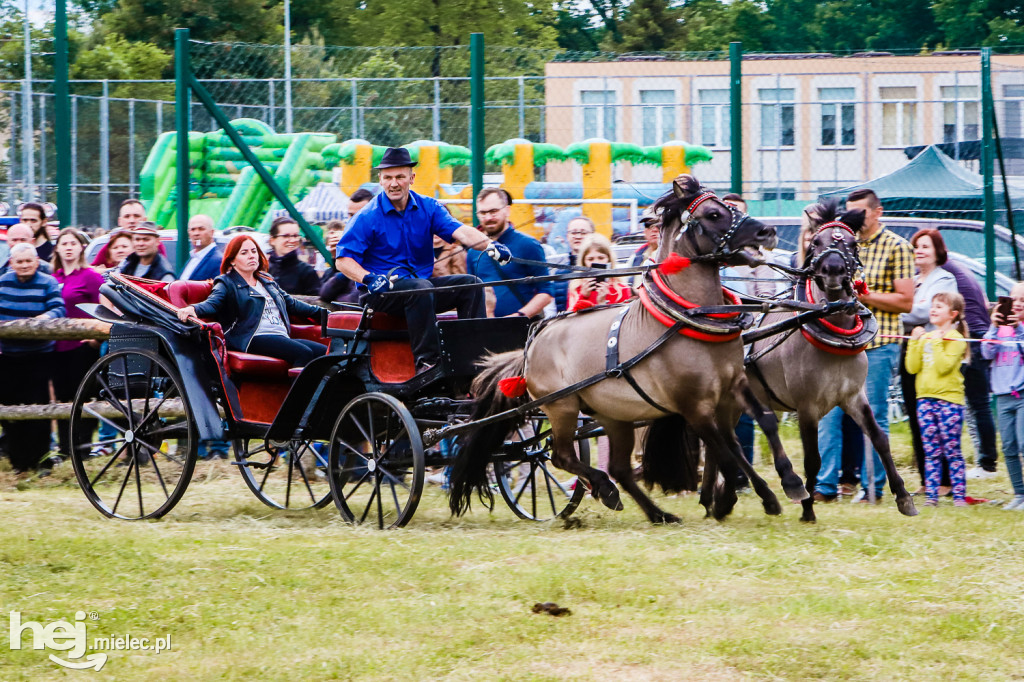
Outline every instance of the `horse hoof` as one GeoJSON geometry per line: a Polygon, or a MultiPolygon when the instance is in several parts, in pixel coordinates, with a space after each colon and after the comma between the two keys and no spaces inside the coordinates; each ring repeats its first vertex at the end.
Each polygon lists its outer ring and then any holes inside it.
{"type": "Polygon", "coordinates": [[[763,507],[766,514],[771,515],[782,515],[782,508],[777,499],[769,499],[763,501],[763,507]]]}
{"type": "Polygon", "coordinates": [[[908,496],[904,498],[896,498],[897,506],[900,513],[906,516],[915,516],[919,513],[911,497],[908,496]]]}
{"type": "Polygon", "coordinates": [[[802,484],[799,484],[795,487],[791,487],[783,486],[785,492],[789,499],[795,502],[799,502],[809,498],[809,494],[806,489],[802,484]]]}
{"type": "Polygon", "coordinates": [[[799,521],[810,524],[816,524],[816,517],[812,514],[809,516],[805,514],[800,517],[799,521]]]}
{"type": "Polygon", "coordinates": [[[652,523],[657,524],[677,524],[682,523],[682,519],[670,513],[664,512],[657,514],[651,518],[652,523]]]}
{"type": "Polygon", "coordinates": [[[617,488],[609,482],[605,485],[602,485],[599,490],[595,491],[600,501],[607,507],[615,511],[620,511],[624,509],[617,488]]]}

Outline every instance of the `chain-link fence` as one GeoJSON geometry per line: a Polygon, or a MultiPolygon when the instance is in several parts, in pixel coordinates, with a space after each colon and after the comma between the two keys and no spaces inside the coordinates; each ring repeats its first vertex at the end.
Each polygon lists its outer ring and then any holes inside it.
{"type": "MultiPolygon", "coordinates": [[[[821,193],[870,181],[903,168],[922,146],[938,144],[971,183],[979,170],[982,107],[980,56],[973,51],[912,55],[886,53],[834,54],[746,54],[742,62],[742,191],[756,214],[792,216],[821,193]]],[[[486,50],[486,146],[516,138],[554,146],[570,154],[549,154],[534,178],[578,199],[591,157],[585,141],[602,138],[611,142],[608,161],[611,189],[630,187],[643,203],[659,191],[670,165],[661,150],[680,141],[711,154],[694,153],[694,172],[715,189],[729,189],[733,171],[729,58],[725,53],[580,54],[561,51],[490,47],[486,50]]],[[[388,147],[428,139],[468,147],[470,114],[469,49],[465,47],[369,48],[293,46],[289,65],[280,46],[192,42],[192,70],[230,117],[256,119],[279,133],[318,132],[388,147]]],[[[139,174],[159,135],[174,127],[173,82],[161,81],[76,81],[72,83],[72,206],[67,209],[75,224],[110,226],[112,210],[122,199],[140,194],[139,174]]],[[[7,154],[2,198],[14,204],[30,196],[53,199],[55,172],[51,83],[37,80],[27,98],[23,81],[0,82],[0,143],[7,154]],[[32,101],[31,134],[26,136],[25,102],[32,101]]],[[[1021,142],[1024,132],[1024,55],[994,55],[991,85],[1008,176],[1024,176],[1021,142]]],[[[192,129],[206,132],[216,128],[205,109],[192,106],[192,129]]],[[[454,181],[468,180],[468,169],[456,166],[454,181]]],[[[494,162],[487,170],[498,174],[503,168],[494,162]]]]}

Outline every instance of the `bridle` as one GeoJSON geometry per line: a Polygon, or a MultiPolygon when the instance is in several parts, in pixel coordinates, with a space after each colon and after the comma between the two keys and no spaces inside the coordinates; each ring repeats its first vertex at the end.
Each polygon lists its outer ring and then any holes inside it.
{"type": "Polygon", "coordinates": [[[852,281],[856,274],[862,267],[855,241],[851,249],[846,243],[843,234],[844,230],[852,236],[857,237],[852,228],[838,220],[833,220],[821,226],[815,233],[812,240],[828,230],[832,229],[832,239],[829,245],[819,253],[816,254],[806,266],[808,277],[813,278],[824,288],[821,276],[817,274],[818,267],[825,258],[832,254],[839,255],[844,264],[846,275],[843,280],[844,288],[850,296],[854,295],[852,281]]]}
{"type": "Polygon", "coordinates": [[[723,261],[735,254],[730,245],[731,240],[746,221],[750,219],[749,215],[730,204],[721,202],[729,211],[731,216],[730,227],[720,237],[713,234],[704,227],[700,220],[695,215],[696,209],[702,204],[711,199],[717,199],[717,195],[708,189],[703,191],[692,200],[686,209],[688,215],[686,221],[682,224],[674,238],[677,243],[685,233],[694,250],[699,251],[696,241],[696,235],[702,232],[714,243],[715,247],[711,253],[691,257],[691,261],[700,262],[723,261]]]}

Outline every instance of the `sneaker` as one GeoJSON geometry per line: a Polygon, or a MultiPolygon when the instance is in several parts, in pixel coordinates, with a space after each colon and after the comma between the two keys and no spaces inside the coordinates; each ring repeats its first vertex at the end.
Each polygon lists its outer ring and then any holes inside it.
{"type": "Polygon", "coordinates": [[[954,506],[957,507],[965,507],[969,506],[968,500],[964,499],[955,499],[954,502],[954,506]]]}
{"type": "Polygon", "coordinates": [[[997,472],[988,470],[981,467],[977,466],[967,472],[966,477],[973,480],[980,479],[990,479],[997,476],[997,472]]]}
{"type": "MultiPolygon", "coordinates": [[[[852,502],[857,503],[866,504],[870,502],[867,492],[862,487],[853,498],[852,502]]],[[[882,494],[876,494],[875,499],[875,504],[880,504],[882,499],[882,494]]]]}
{"type": "Polygon", "coordinates": [[[106,446],[97,446],[92,449],[86,458],[108,457],[113,454],[113,448],[106,446]]]}
{"type": "Polygon", "coordinates": [[[851,497],[856,494],[858,486],[855,484],[841,483],[838,490],[838,494],[843,497],[851,497]]]}
{"type": "Polygon", "coordinates": [[[814,502],[821,503],[832,503],[837,501],[837,495],[833,494],[827,494],[815,491],[812,496],[814,502]]]}
{"type": "Polygon", "coordinates": [[[929,507],[938,507],[938,500],[930,499],[925,501],[924,506],[929,507]]]}
{"type": "Polygon", "coordinates": [[[446,481],[445,473],[443,469],[436,472],[425,477],[425,481],[432,485],[437,485],[441,486],[445,485],[446,481]]]}
{"type": "Polygon", "coordinates": [[[1016,495],[1012,500],[1002,507],[1003,510],[1017,510],[1024,511],[1024,495],[1016,495]]]}

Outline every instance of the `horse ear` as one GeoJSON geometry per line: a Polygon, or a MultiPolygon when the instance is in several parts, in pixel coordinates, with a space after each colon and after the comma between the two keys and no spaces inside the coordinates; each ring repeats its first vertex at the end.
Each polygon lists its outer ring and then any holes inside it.
{"type": "Polygon", "coordinates": [[[673,190],[676,196],[680,199],[684,199],[695,196],[701,192],[699,182],[694,176],[687,174],[682,174],[673,180],[673,190]]]}
{"type": "Polygon", "coordinates": [[[859,209],[853,209],[844,213],[840,220],[855,232],[859,232],[863,228],[865,217],[865,210],[857,208],[859,209]]]}

